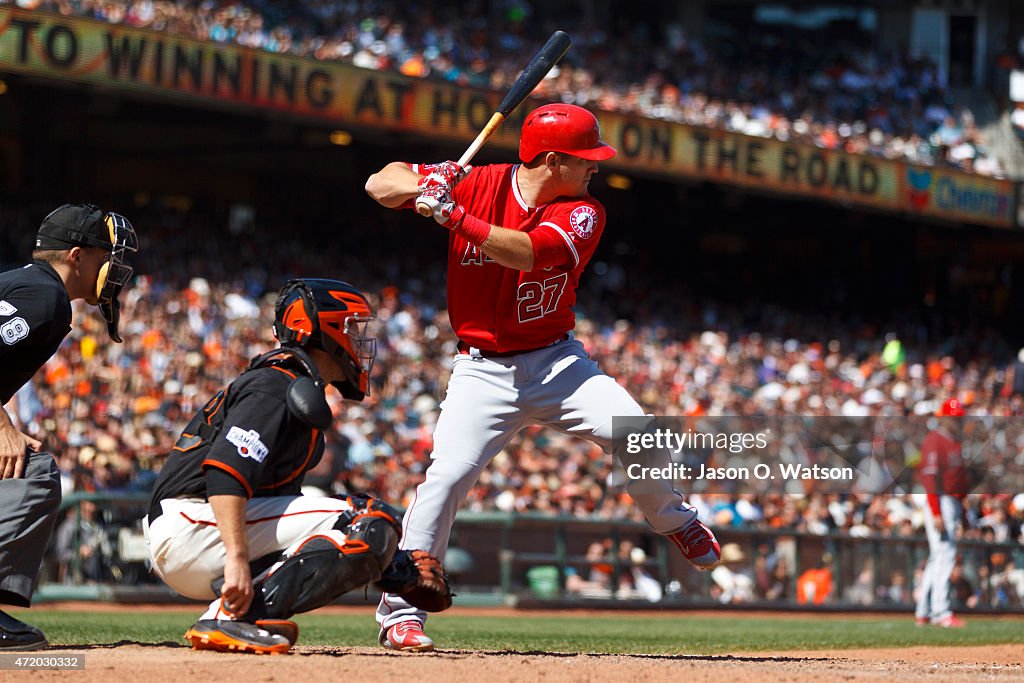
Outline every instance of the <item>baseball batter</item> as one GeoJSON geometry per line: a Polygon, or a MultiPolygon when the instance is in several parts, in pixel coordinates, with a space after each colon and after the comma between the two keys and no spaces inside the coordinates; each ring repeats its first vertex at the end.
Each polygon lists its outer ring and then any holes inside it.
{"type": "MultiPolygon", "coordinates": [[[[573,309],[579,280],[605,229],[605,209],[587,190],[600,162],[615,156],[615,150],[600,139],[597,119],[585,109],[567,104],[550,104],[534,110],[525,118],[520,143],[520,164],[502,164],[463,169],[453,162],[431,165],[392,162],[368,179],[365,190],[385,208],[410,208],[417,199],[430,205],[435,220],[449,230],[447,299],[451,324],[460,341],[447,393],[435,431],[433,459],[405,517],[403,547],[423,548],[443,559],[456,512],[484,468],[518,431],[531,424],[545,425],[588,439],[612,452],[612,416],[644,417],[644,411],[614,379],[604,374],[572,335],[575,324],[573,309]]],[[[654,531],[668,536],[692,564],[705,570],[720,561],[720,547],[714,536],[667,481],[659,492],[629,490],[654,531]]],[[[433,642],[421,630],[427,614],[396,595],[385,593],[378,608],[379,639],[384,648],[421,651],[433,649],[433,642]]]]}
{"type": "Polygon", "coordinates": [[[290,281],[277,300],[274,330],[283,347],[254,359],[247,371],[207,402],[182,432],[155,485],[145,526],[152,566],[166,583],[186,597],[213,600],[206,612],[184,635],[195,649],[271,654],[287,652],[298,638],[298,629],[289,616],[325,605],[343,593],[372,582],[430,610],[439,611],[451,603],[446,581],[438,561],[419,551],[396,551],[400,530],[397,513],[384,502],[361,496],[340,499],[299,495],[304,475],[320,461],[332,415],[323,393],[328,382],[350,400],[363,400],[374,355],[374,341],[365,336],[365,325],[374,317],[365,296],[347,284],[336,280],[306,279],[290,281]]]}
{"type": "Polygon", "coordinates": [[[943,403],[937,413],[941,421],[939,426],[927,434],[922,443],[919,476],[926,493],[925,526],[929,549],[929,555],[924,571],[914,618],[918,625],[936,625],[944,627],[962,627],[965,623],[950,610],[949,584],[956,560],[956,533],[963,511],[962,501],[969,489],[968,473],[961,452],[958,418],[965,415],[965,410],[957,399],[949,399],[943,403]]]}

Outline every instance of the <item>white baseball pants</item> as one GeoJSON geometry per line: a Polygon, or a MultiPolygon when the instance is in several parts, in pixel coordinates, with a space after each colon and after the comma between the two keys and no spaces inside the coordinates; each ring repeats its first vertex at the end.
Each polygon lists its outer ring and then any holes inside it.
{"type": "Polygon", "coordinates": [[[925,527],[929,546],[929,556],[924,569],[915,614],[919,618],[929,618],[933,621],[944,619],[952,614],[949,597],[950,579],[956,560],[956,534],[962,511],[961,502],[953,496],[944,495],[939,498],[941,519],[936,518],[929,506],[925,505],[926,517],[925,527]],[[941,536],[940,529],[945,529],[945,540],[941,536]]]}
{"type": "MultiPolygon", "coordinates": [[[[548,347],[505,358],[484,358],[473,353],[457,355],[435,432],[432,461],[404,518],[401,549],[424,549],[443,560],[456,513],[484,468],[520,430],[531,424],[543,425],[590,440],[612,453],[612,416],[643,417],[645,412],[621,385],[600,370],[598,364],[589,358],[580,342],[571,337],[548,347]]],[[[644,480],[641,491],[627,484],[627,490],[656,533],[672,533],[689,525],[696,518],[696,510],[686,504],[668,479],[654,483],[644,480]]],[[[377,620],[383,629],[410,618],[425,622],[426,613],[409,605],[398,596],[384,594],[377,610],[377,620]]]]}
{"type": "MultiPolygon", "coordinates": [[[[223,576],[226,556],[212,508],[208,502],[197,499],[165,499],[160,502],[164,513],[151,524],[145,523],[151,562],[156,572],[170,587],[183,596],[196,599],[215,599],[215,594],[210,583],[223,576]]],[[[334,537],[340,544],[345,542],[344,534],[334,528],[341,513],[352,508],[346,501],[331,498],[299,496],[250,498],[246,510],[250,561],[275,553],[289,552],[311,536],[320,534],[334,537]]]]}

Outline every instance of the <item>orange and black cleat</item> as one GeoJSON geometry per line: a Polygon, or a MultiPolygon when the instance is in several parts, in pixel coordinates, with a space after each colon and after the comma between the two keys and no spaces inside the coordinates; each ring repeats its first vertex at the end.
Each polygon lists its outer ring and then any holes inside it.
{"type": "Polygon", "coordinates": [[[296,645],[299,635],[298,625],[294,622],[283,619],[257,619],[255,623],[257,627],[269,632],[273,635],[278,635],[287,639],[292,646],[296,645]]]}
{"type": "Polygon", "coordinates": [[[185,633],[184,638],[190,642],[194,650],[211,650],[223,652],[242,652],[256,654],[286,654],[294,642],[280,633],[292,631],[297,639],[298,629],[293,625],[294,629],[273,628],[275,632],[251,623],[243,621],[203,619],[198,621],[185,633]]]}

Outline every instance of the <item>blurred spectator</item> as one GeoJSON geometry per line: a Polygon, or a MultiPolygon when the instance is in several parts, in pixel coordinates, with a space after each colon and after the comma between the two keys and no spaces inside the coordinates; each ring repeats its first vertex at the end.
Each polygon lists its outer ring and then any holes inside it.
{"type": "Polygon", "coordinates": [[[856,576],[853,582],[847,586],[844,592],[844,597],[847,603],[864,606],[871,605],[875,600],[874,575],[874,568],[872,562],[866,562],[856,576]]]}
{"type": "Polygon", "coordinates": [[[624,551],[628,551],[622,559],[625,571],[620,580],[620,585],[617,598],[639,597],[650,602],[657,602],[662,599],[664,592],[660,582],[650,574],[644,566],[647,560],[647,553],[641,548],[624,541],[621,546],[620,555],[624,551]]]}
{"type": "Polygon", "coordinates": [[[589,564],[589,569],[585,580],[575,568],[567,568],[565,588],[568,594],[573,594],[585,597],[612,597],[612,577],[613,569],[609,559],[610,543],[599,542],[589,544],[585,557],[589,564]]]}
{"type": "Polygon", "coordinates": [[[58,527],[56,537],[56,550],[59,563],[58,568],[58,580],[64,583],[95,583],[109,578],[108,570],[113,553],[110,541],[102,524],[97,518],[97,505],[91,500],[82,500],[78,507],[68,508],[65,519],[58,527]]]}
{"type": "Polygon", "coordinates": [[[755,559],[754,579],[756,596],[761,599],[768,600],[785,600],[790,598],[790,578],[786,558],[777,556],[770,556],[759,552],[755,559]]]}
{"type": "Polygon", "coordinates": [[[1002,552],[996,552],[991,554],[991,584],[993,592],[993,599],[992,606],[998,608],[1011,607],[1018,607],[1024,605],[1024,568],[1018,568],[1014,558],[1002,552]]]}
{"type": "Polygon", "coordinates": [[[829,553],[824,553],[818,566],[806,570],[797,578],[797,603],[802,604],[824,604],[831,601],[833,596],[833,578],[830,566],[834,557],[829,553]]]}
{"type": "Polygon", "coordinates": [[[953,571],[950,577],[950,594],[954,608],[958,609],[967,608],[973,608],[978,605],[979,595],[964,574],[963,565],[958,562],[954,567],[953,571]]]}
{"type": "Polygon", "coordinates": [[[881,601],[898,605],[910,604],[911,600],[911,592],[907,583],[906,574],[901,570],[893,569],[890,574],[889,586],[879,586],[879,596],[881,601]]]}
{"type": "Polygon", "coordinates": [[[721,550],[722,563],[711,571],[711,578],[714,583],[711,593],[713,597],[726,604],[748,602],[754,599],[754,581],[751,575],[746,555],[737,543],[726,543],[721,550]]]}
{"type": "Polygon", "coordinates": [[[1011,114],[1011,122],[1015,133],[1024,140],[1024,103],[1017,103],[1011,114]]]}

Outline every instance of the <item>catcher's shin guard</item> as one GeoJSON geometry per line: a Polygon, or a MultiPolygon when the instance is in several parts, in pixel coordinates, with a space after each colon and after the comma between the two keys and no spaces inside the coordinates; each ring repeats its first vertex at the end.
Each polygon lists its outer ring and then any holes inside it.
{"type": "Polygon", "coordinates": [[[366,516],[349,525],[346,543],[339,545],[331,536],[321,535],[310,537],[297,550],[258,585],[249,618],[270,619],[286,619],[294,614],[309,611],[328,604],[342,594],[378,580],[394,554],[399,537],[390,522],[382,518],[366,516]]]}

